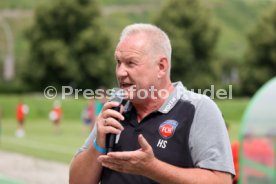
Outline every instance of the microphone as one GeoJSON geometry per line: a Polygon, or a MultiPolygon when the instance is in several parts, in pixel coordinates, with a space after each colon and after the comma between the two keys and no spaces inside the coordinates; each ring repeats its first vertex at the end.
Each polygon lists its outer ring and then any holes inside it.
{"type": "MultiPolygon", "coordinates": [[[[112,108],[114,110],[118,112],[120,112],[120,109],[121,105],[125,105],[127,101],[126,99],[122,99],[122,91],[119,90],[117,91],[113,94],[113,96],[110,101],[115,101],[121,103],[117,106],[112,108]]],[[[116,138],[116,134],[114,134],[110,133],[106,135],[106,147],[107,153],[112,152],[115,144],[116,138]]]]}

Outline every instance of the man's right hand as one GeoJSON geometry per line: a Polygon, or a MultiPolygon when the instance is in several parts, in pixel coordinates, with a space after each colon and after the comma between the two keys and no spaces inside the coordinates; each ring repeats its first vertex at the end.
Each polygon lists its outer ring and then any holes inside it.
{"type": "Polygon", "coordinates": [[[96,120],[97,130],[97,138],[96,136],[97,143],[99,146],[105,148],[106,134],[110,133],[115,134],[119,134],[124,129],[120,122],[118,122],[124,120],[124,116],[120,113],[121,112],[122,112],[123,108],[120,109],[122,110],[119,112],[116,112],[118,111],[111,109],[118,106],[119,105],[121,105],[117,102],[112,101],[104,104],[102,111],[96,120]]]}

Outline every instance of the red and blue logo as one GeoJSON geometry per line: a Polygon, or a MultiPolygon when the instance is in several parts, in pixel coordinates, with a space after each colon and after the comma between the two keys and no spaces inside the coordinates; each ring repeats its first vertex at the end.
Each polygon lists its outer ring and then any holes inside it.
{"type": "Polygon", "coordinates": [[[161,124],[160,123],[159,129],[159,133],[162,138],[167,139],[171,138],[173,135],[177,126],[178,126],[178,122],[174,120],[166,120],[166,121],[161,124]]]}

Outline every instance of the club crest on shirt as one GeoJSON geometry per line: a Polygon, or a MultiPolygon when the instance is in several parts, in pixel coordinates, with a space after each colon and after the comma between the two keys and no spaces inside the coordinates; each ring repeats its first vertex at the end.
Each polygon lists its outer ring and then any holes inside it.
{"type": "Polygon", "coordinates": [[[166,120],[166,121],[160,124],[159,129],[159,133],[162,138],[167,139],[171,138],[173,135],[177,126],[178,126],[178,122],[174,120],[166,120]]]}

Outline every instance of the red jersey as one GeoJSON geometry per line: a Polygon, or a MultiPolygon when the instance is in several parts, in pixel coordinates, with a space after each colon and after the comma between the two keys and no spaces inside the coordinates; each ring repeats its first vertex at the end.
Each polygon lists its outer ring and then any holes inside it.
{"type": "Polygon", "coordinates": [[[54,114],[55,112],[56,117],[56,121],[59,121],[61,118],[62,113],[62,109],[59,107],[54,107],[53,110],[54,114]]]}
{"type": "Polygon", "coordinates": [[[20,122],[24,121],[24,114],[25,116],[24,109],[24,104],[20,103],[17,105],[16,114],[17,120],[20,122]]]}

